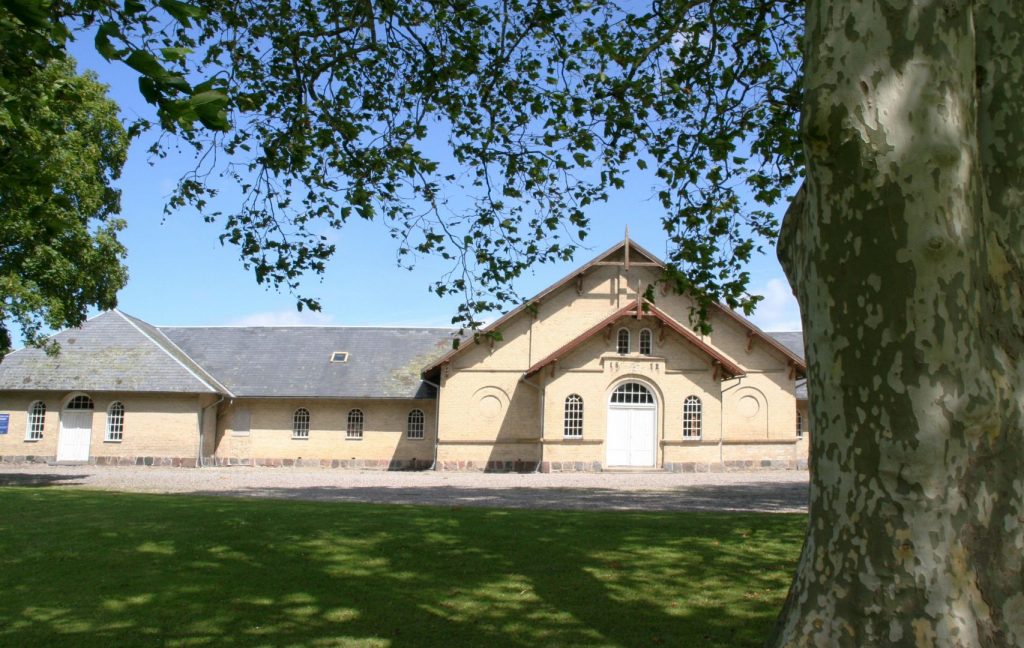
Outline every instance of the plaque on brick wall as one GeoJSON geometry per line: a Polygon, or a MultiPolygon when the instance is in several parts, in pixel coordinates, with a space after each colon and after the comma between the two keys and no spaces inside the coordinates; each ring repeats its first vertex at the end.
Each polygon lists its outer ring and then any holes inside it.
{"type": "Polygon", "coordinates": [[[9,425],[9,414],[0,414],[0,435],[4,435],[8,433],[9,425]]]}

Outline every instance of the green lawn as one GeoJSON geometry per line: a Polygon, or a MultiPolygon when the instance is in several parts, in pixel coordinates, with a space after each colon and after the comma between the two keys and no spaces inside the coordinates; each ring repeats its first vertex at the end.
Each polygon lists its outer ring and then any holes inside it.
{"type": "Polygon", "coordinates": [[[124,645],[411,646],[559,646],[572,645],[759,646],[769,632],[785,594],[802,539],[804,515],[518,511],[322,503],[183,496],[156,496],[38,488],[0,488],[0,646],[124,645]]]}

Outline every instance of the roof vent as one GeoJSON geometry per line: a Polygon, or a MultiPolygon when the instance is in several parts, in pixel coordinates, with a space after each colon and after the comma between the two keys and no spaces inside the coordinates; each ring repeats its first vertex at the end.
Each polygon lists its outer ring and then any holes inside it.
{"type": "Polygon", "coordinates": [[[335,363],[346,363],[348,360],[349,353],[347,352],[336,351],[331,354],[330,362],[335,363]]]}

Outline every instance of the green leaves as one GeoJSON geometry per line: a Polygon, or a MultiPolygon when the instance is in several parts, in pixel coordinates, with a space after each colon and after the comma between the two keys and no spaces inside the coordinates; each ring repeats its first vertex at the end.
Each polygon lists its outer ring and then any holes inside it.
{"type": "Polygon", "coordinates": [[[153,54],[142,50],[134,50],[124,58],[125,64],[149,78],[159,82],[163,81],[171,76],[157,60],[153,54]]]}
{"type": "MultiPolygon", "coordinates": [[[[63,52],[62,24],[96,23],[96,48],[106,59],[120,60],[139,73],[139,92],[156,107],[160,127],[178,139],[161,139],[153,153],[184,143],[194,148],[201,168],[180,184],[167,209],[192,206],[224,227],[222,241],[237,246],[245,264],[265,284],[300,292],[302,275],[321,273],[335,251],[323,237],[353,216],[381,222],[396,241],[398,264],[410,268],[426,253],[451,264],[429,287],[439,295],[462,295],[456,322],[478,327],[485,313],[519,303],[512,282],[538,264],[570,260],[590,227],[587,212],[637,175],[645,187],[656,181],[671,268],[663,280],[673,288],[694,294],[703,306],[717,300],[742,309],[752,304],[743,263],[774,236],[776,225],[770,207],[785,197],[803,168],[795,111],[801,105],[799,59],[802,2],[751,0],[623,5],[611,1],[405,2],[247,0],[243,3],[193,3],[176,0],[124,0],[120,3],[72,4],[74,15],[54,13],[45,36],[17,33],[39,61],[63,52]],[[210,200],[222,185],[245,188],[237,207],[226,214],[209,211],[210,200]]],[[[32,22],[44,27],[33,0],[1,0],[32,22]]]]}
{"type": "Polygon", "coordinates": [[[50,22],[48,8],[50,4],[39,0],[2,0],[1,6],[15,17],[28,28],[41,30],[50,28],[50,22]]]}
{"type": "Polygon", "coordinates": [[[192,19],[202,18],[206,16],[206,12],[200,7],[176,0],[159,0],[158,6],[165,11],[179,22],[185,27],[190,27],[192,19]]]}
{"type": "Polygon", "coordinates": [[[4,160],[0,181],[0,203],[5,207],[0,225],[0,327],[0,355],[10,349],[12,323],[22,330],[29,344],[43,344],[45,330],[80,325],[89,307],[110,308],[116,305],[116,293],[126,282],[125,251],[117,237],[125,222],[113,217],[120,210],[120,193],[112,185],[125,162],[128,140],[117,114],[117,108],[92,76],[76,76],[74,61],[58,61],[20,78],[1,93],[0,124],[0,160],[4,160]]]}

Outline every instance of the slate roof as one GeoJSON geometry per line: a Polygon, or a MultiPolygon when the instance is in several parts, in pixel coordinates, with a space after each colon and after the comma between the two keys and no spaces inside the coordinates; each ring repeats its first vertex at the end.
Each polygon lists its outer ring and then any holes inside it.
{"type": "Polygon", "coordinates": [[[317,327],[159,327],[162,333],[238,397],[377,398],[435,398],[435,389],[421,380],[419,369],[451,349],[452,330],[437,328],[411,329],[388,328],[317,327]],[[349,352],[347,363],[333,363],[329,361],[334,351],[349,352]]]}
{"type": "MultiPolygon", "coordinates": [[[[793,353],[797,355],[806,362],[804,349],[803,336],[801,331],[793,332],[768,332],[767,334],[783,345],[793,353]]],[[[798,400],[808,400],[808,394],[806,384],[806,379],[801,379],[796,382],[796,396],[798,400]]]]}
{"type": "MultiPolygon", "coordinates": [[[[316,327],[156,327],[114,309],[86,321],[81,328],[63,331],[54,336],[62,351],[54,357],[37,348],[25,348],[11,353],[0,362],[0,390],[127,391],[189,393],[219,393],[232,397],[347,398],[436,398],[435,389],[420,378],[420,369],[449,353],[455,330],[440,328],[316,327]],[[338,351],[349,353],[347,362],[330,363],[331,353],[338,351]]],[[[794,354],[804,358],[802,332],[775,332],[767,334],[794,354]]],[[[797,380],[796,398],[807,400],[806,380],[797,380]]]]}
{"type": "Polygon", "coordinates": [[[60,332],[53,338],[60,346],[60,353],[52,356],[37,348],[24,348],[8,354],[0,364],[0,390],[127,391],[194,393],[209,393],[219,391],[206,373],[189,362],[183,362],[166,341],[138,326],[137,321],[115,310],[103,313],[85,322],[81,328],[60,332]]]}

